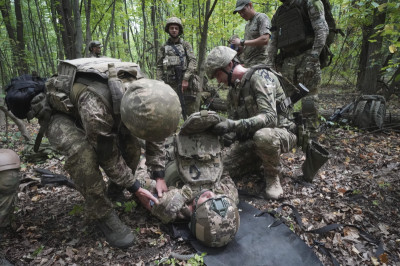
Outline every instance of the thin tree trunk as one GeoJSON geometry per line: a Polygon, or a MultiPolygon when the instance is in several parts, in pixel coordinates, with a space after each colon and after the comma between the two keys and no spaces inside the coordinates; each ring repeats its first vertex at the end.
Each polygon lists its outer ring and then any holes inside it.
{"type": "Polygon", "coordinates": [[[113,30],[114,24],[115,13],[115,9],[116,1],[114,0],[112,4],[112,16],[109,29],[108,30],[106,37],[106,39],[104,44],[103,53],[106,54],[106,52],[108,45],[110,35],[113,30]]]}
{"type": "Polygon", "coordinates": [[[83,36],[82,31],[82,27],[80,11],[79,4],[79,0],[73,0],[73,5],[75,32],[75,58],[81,58],[82,56],[83,36]]]}
{"type": "Polygon", "coordinates": [[[85,41],[86,45],[85,48],[85,52],[84,53],[86,58],[88,55],[88,45],[92,38],[90,27],[90,25],[91,19],[90,21],[91,13],[91,0],[84,0],[85,11],[86,25],[86,34],[85,41]]]}

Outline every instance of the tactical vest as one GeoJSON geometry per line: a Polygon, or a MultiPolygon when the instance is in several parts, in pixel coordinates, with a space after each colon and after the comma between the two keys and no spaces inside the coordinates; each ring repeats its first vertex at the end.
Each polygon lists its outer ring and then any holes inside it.
{"type": "Polygon", "coordinates": [[[179,180],[186,184],[190,185],[193,191],[201,190],[204,185],[207,189],[220,179],[222,174],[223,168],[221,155],[222,147],[218,136],[206,131],[220,121],[220,117],[214,112],[205,110],[192,114],[183,124],[179,134],[175,135],[169,150],[167,147],[167,157],[169,161],[166,167],[166,180],[179,180]],[[180,175],[173,177],[168,175],[180,175]]]}
{"type": "Polygon", "coordinates": [[[295,0],[292,4],[288,5],[283,5],[279,7],[276,13],[276,17],[277,47],[286,53],[291,53],[298,50],[304,51],[312,48],[314,37],[314,32],[308,14],[305,0],[295,0]]]}
{"type": "MultiPolygon", "coordinates": [[[[259,112],[254,90],[251,87],[250,80],[255,71],[263,69],[271,72],[277,76],[283,88],[290,86],[285,86],[281,80],[283,78],[280,74],[276,72],[264,65],[256,65],[248,70],[245,74],[242,79],[243,85],[236,90],[231,90],[229,96],[233,105],[237,111],[237,117],[234,119],[244,119],[255,116],[259,112]]],[[[284,90],[276,91],[276,104],[278,105],[286,98],[286,94],[284,90]]]]}
{"type": "Polygon", "coordinates": [[[182,43],[177,43],[179,44],[175,44],[176,50],[177,48],[178,54],[175,50],[172,46],[173,45],[165,45],[165,55],[163,61],[163,70],[165,77],[166,82],[170,82],[176,80],[175,73],[175,67],[181,65],[181,57],[183,61],[182,71],[185,71],[187,68],[187,54],[185,48],[182,43]]]}
{"type": "Polygon", "coordinates": [[[108,78],[108,63],[114,63],[117,70],[118,76],[121,79],[132,77],[138,79],[143,77],[137,64],[129,62],[122,62],[118,59],[108,58],[84,58],[72,60],[65,60],[61,61],[58,67],[58,75],[53,76],[47,81],[46,86],[48,99],[50,104],[53,109],[69,115],[74,115],[76,111],[77,102],[81,94],[87,90],[91,91],[101,98],[105,105],[112,111],[112,104],[111,93],[107,84],[108,78]]]}

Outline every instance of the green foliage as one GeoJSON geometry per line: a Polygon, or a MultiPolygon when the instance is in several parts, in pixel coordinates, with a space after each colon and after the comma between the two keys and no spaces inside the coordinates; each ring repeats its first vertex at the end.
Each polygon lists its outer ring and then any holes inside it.
{"type": "Polygon", "coordinates": [[[137,203],[133,200],[132,201],[128,201],[124,203],[124,212],[128,212],[127,213],[132,211],[132,209],[137,207],[137,203]]]}
{"type": "Polygon", "coordinates": [[[73,209],[69,212],[69,215],[73,216],[77,216],[81,214],[82,214],[84,209],[82,205],[74,205],[73,209]]]}
{"type": "Polygon", "coordinates": [[[190,259],[188,261],[189,264],[194,266],[203,265],[204,265],[204,257],[206,254],[207,253],[203,253],[200,255],[196,254],[190,259]]]}
{"type": "Polygon", "coordinates": [[[39,246],[32,254],[32,257],[36,257],[37,256],[41,253],[44,248],[44,246],[43,245],[39,246]]]}

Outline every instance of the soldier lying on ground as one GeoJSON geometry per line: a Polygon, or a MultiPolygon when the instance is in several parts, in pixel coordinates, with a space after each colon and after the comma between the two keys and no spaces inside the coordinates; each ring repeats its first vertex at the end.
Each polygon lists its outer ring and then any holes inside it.
{"type": "Polygon", "coordinates": [[[167,141],[167,162],[165,180],[169,188],[169,192],[164,192],[157,205],[152,206],[151,213],[160,219],[164,224],[178,220],[185,220],[190,221],[189,225],[192,233],[200,242],[207,246],[216,247],[224,246],[233,239],[239,227],[240,219],[236,205],[239,201],[238,192],[231,178],[227,174],[223,173],[221,155],[222,148],[219,137],[206,131],[221,120],[215,112],[203,110],[190,116],[183,125],[180,133],[167,141]]]}
{"type": "Polygon", "coordinates": [[[65,168],[74,182],[77,189],[85,199],[86,214],[90,220],[95,220],[111,246],[124,248],[134,244],[136,238],[131,231],[118,217],[113,209],[113,205],[106,195],[106,184],[103,179],[100,166],[111,181],[135,194],[145,207],[150,209],[150,201],[159,202],[149,191],[141,187],[141,183],[134,174],[139,161],[141,150],[138,138],[146,140],[146,162],[151,172],[151,177],[157,180],[156,188],[159,195],[168,190],[164,180],[165,152],[164,139],[176,130],[181,112],[178,98],[172,88],[162,82],[143,78],[137,64],[124,62],[110,58],[83,58],[81,59],[61,61],[58,74],[49,79],[46,84],[46,92],[39,94],[32,99],[31,110],[27,115],[28,119],[37,117],[41,126],[39,134],[45,132],[51,145],[66,156],[65,168]]]}

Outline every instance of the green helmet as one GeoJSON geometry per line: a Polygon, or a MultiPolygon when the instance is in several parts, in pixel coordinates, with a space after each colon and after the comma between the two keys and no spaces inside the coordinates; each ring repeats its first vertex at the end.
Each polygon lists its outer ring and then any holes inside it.
{"type": "Polygon", "coordinates": [[[211,79],[213,78],[215,73],[217,70],[227,66],[235,57],[237,53],[236,51],[226,46],[218,46],[211,50],[206,60],[205,67],[207,76],[211,79]]]}
{"type": "Polygon", "coordinates": [[[98,41],[91,41],[89,44],[89,51],[92,51],[94,47],[102,47],[102,44],[98,41]]]}
{"type": "MultiPolygon", "coordinates": [[[[211,198],[204,202],[196,208],[191,217],[190,228],[197,240],[203,244],[210,247],[221,247],[227,245],[234,237],[239,229],[240,219],[237,207],[233,200],[225,196],[219,196],[217,197],[211,198]]],[[[196,205],[197,205],[197,201],[195,199],[196,205]]]]}
{"type": "Polygon", "coordinates": [[[0,172],[3,171],[15,169],[19,169],[20,167],[20,159],[18,155],[13,151],[9,149],[0,149],[0,172]]]}
{"type": "Polygon", "coordinates": [[[179,99],[175,91],[168,85],[161,81],[142,78],[136,81],[125,83],[127,90],[122,97],[120,110],[121,116],[121,120],[134,136],[149,141],[155,142],[162,141],[176,131],[180,119],[181,109],[179,99]]]}
{"type": "Polygon", "coordinates": [[[179,26],[180,30],[179,35],[183,34],[183,27],[182,23],[180,19],[176,17],[170,17],[172,18],[168,18],[165,26],[165,32],[168,33],[169,33],[169,25],[172,24],[177,24],[179,26]]]}

